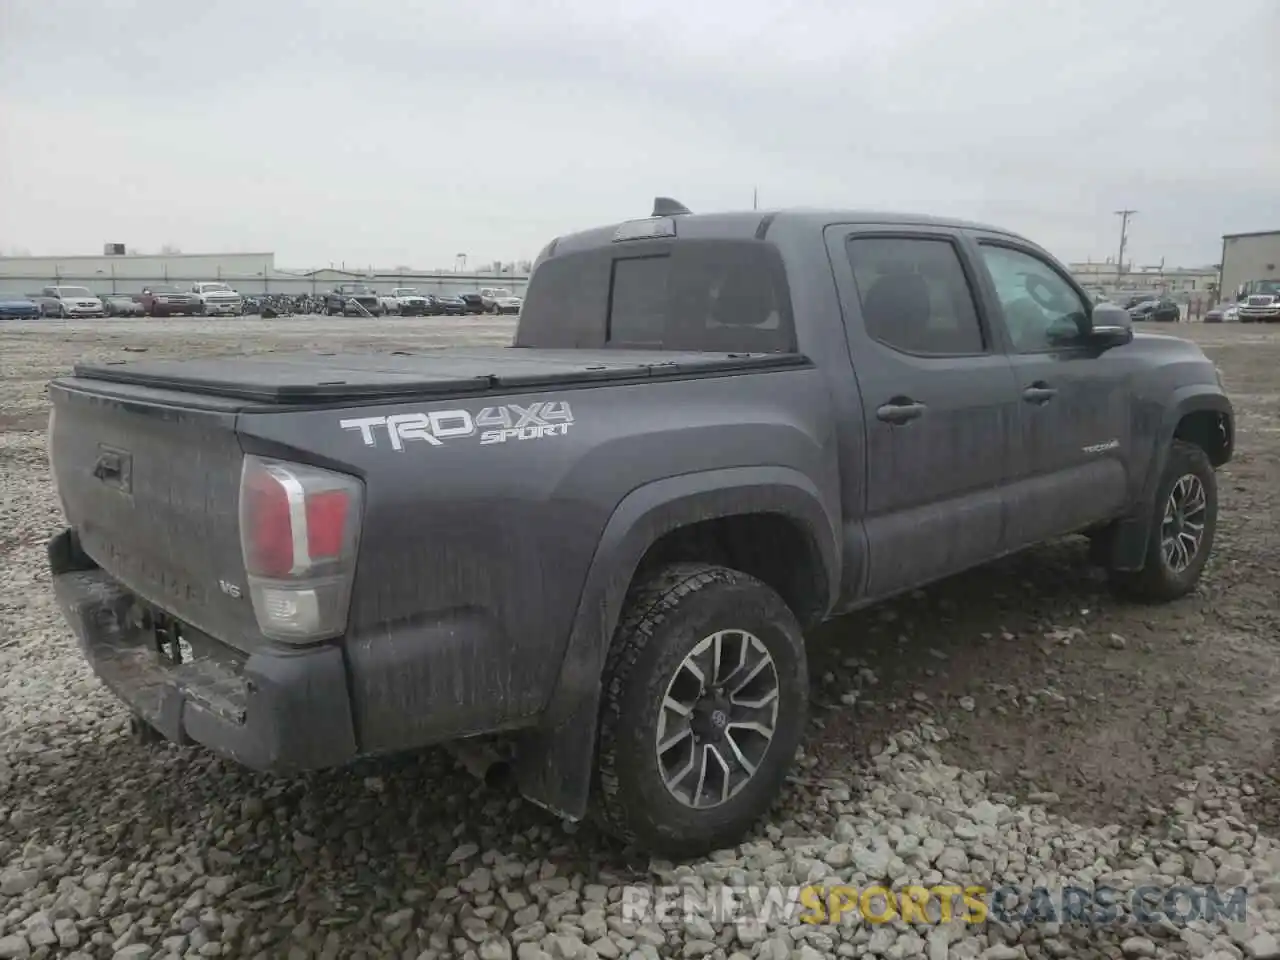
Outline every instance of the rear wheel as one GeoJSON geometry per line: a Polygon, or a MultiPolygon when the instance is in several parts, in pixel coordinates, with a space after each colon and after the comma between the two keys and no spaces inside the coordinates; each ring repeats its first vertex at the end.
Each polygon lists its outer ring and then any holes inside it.
{"type": "Polygon", "coordinates": [[[795,618],[775,590],[738,570],[706,564],[683,563],[666,566],[632,589],[605,666],[594,813],[607,831],[656,851],[688,856],[734,843],[769,809],[792,763],[807,717],[808,681],[803,635],[795,618]]]}
{"type": "Polygon", "coordinates": [[[1217,506],[1216,475],[1205,451],[1195,444],[1174,440],[1156,494],[1143,569],[1135,572],[1111,571],[1112,582],[1121,593],[1142,601],[1165,602],[1180,598],[1194,590],[1212,548],[1216,528],[1217,506]]]}

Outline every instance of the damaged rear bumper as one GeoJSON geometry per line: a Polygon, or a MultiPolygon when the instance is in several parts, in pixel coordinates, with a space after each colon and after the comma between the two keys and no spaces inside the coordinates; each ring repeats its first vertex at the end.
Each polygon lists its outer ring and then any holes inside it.
{"type": "Polygon", "coordinates": [[[146,605],[101,569],[68,569],[60,559],[68,556],[65,531],[49,545],[56,599],[87,660],[101,680],[141,718],[168,739],[180,744],[198,743],[253,770],[287,772],[343,765],[356,757],[357,750],[341,649],[329,645],[300,649],[273,647],[256,651],[245,657],[194,631],[181,663],[169,656],[146,605]]]}

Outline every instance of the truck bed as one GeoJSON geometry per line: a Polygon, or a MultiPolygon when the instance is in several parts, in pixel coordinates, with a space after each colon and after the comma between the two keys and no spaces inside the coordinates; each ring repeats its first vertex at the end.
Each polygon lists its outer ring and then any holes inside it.
{"type": "MultiPolygon", "coordinates": [[[[808,359],[797,354],[775,355],[457,348],[410,353],[350,355],[308,353],[77,365],[72,377],[55,380],[50,389],[55,415],[51,447],[62,505],[87,554],[126,587],[191,626],[246,653],[259,643],[252,611],[228,586],[246,582],[237,515],[246,418],[324,415],[328,435],[337,429],[328,412],[376,404],[429,403],[455,398],[479,398],[560,389],[678,381],[808,366],[808,359]]],[[[337,464],[303,442],[289,456],[315,457],[354,474],[363,472],[359,464],[337,464]]]]}
{"type": "Polygon", "coordinates": [[[151,360],[74,366],[74,376],[78,378],[276,405],[361,402],[452,396],[465,396],[600,383],[718,375],[806,365],[809,359],[799,354],[742,354],[617,350],[552,350],[508,347],[504,348],[446,348],[416,352],[329,354],[306,353],[184,360],[151,360]]]}

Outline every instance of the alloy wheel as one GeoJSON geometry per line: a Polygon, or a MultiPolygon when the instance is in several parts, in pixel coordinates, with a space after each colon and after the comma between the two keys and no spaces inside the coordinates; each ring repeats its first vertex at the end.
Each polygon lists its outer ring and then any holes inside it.
{"type": "Polygon", "coordinates": [[[668,791],[682,804],[699,810],[722,805],[748,784],[760,765],[772,741],[778,721],[779,679],[773,657],[757,636],[742,630],[721,630],[701,640],[680,663],[668,685],[662,701],[655,742],[658,766],[668,791]]]}
{"type": "Polygon", "coordinates": [[[1194,474],[1188,473],[1180,477],[1174,484],[1167,499],[1161,527],[1162,557],[1169,570],[1176,574],[1181,574],[1189,568],[1199,553],[1203,541],[1207,508],[1207,495],[1202,481],[1194,474]]]}

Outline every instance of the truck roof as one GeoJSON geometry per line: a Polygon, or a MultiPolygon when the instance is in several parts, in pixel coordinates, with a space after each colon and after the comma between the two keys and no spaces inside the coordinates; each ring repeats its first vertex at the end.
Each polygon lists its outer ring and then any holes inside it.
{"type": "MultiPolygon", "coordinates": [[[[979,222],[914,213],[830,208],[783,208],[770,210],[678,214],[673,217],[677,224],[677,237],[716,239],[764,239],[768,231],[778,227],[792,226],[819,230],[829,224],[888,224],[904,226],[929,226],[976,230],[1025,239],[1010,230],[979,222]]],[[[544,252],[545,256],[593,248],[612,244],[619,228],[625,225],[653,218],[642,217],[557,237],[544,252]]]]}

